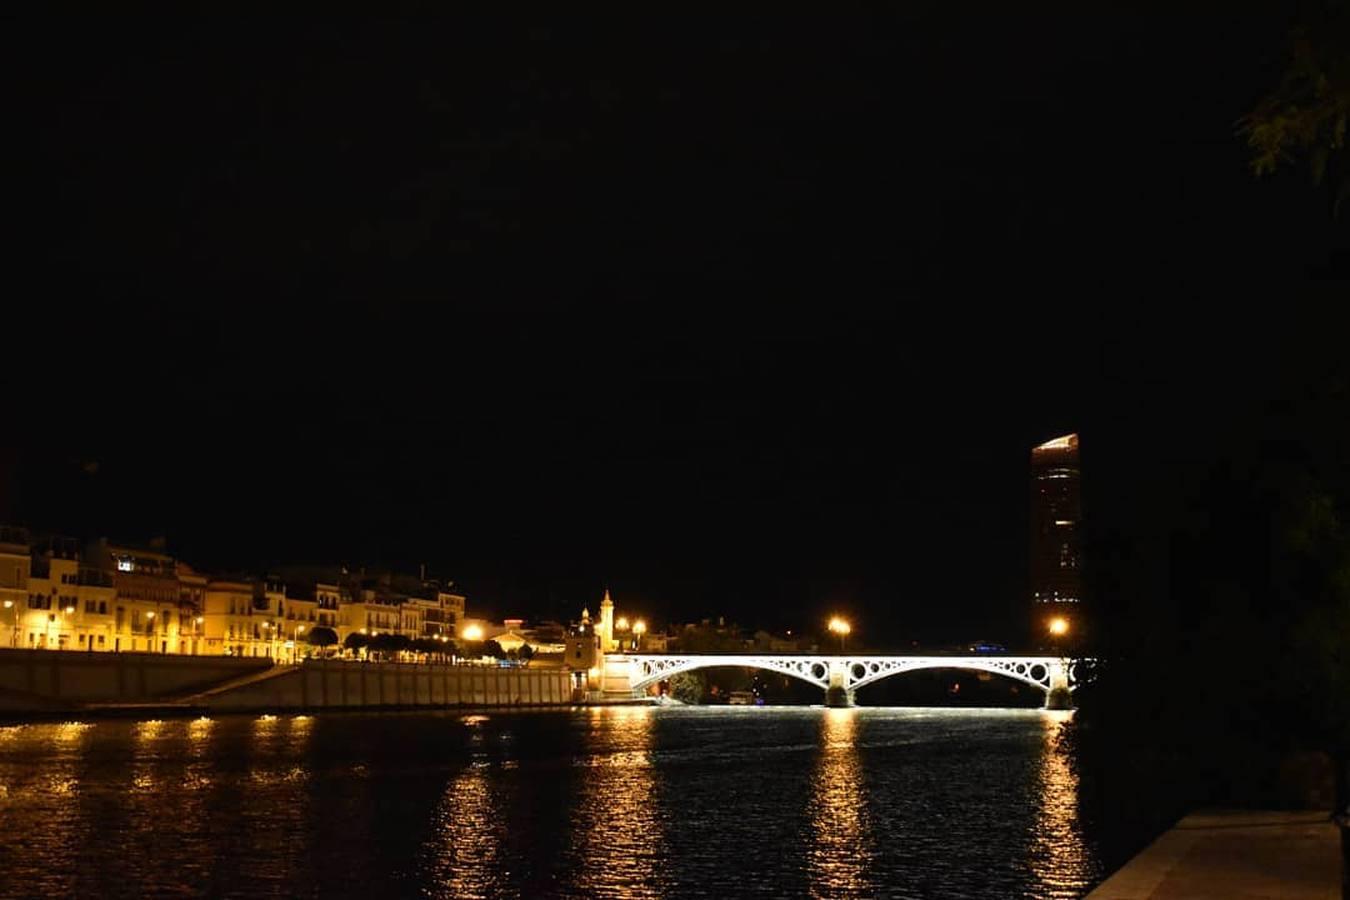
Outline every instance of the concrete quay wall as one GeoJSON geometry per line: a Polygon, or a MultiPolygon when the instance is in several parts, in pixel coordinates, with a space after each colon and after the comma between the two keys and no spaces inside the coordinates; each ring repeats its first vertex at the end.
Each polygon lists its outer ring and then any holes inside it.
{"type": "Polygon", "coordinates": [[[77,651],[0,649],[0,712],[67,708],[92,703],[151,703],[180,697],[271,668],[270,660],[213,656],[191,656],[145,653],[94,653],[77,651]]]}
{"type": "Polygon", "coordinates": [[[218,711],[349,709],[388,707],[405,708],[459,706],[569,706],[573,701],[570,674],[562,668],[542,669],[308,660],[300,666],[277,669],[275,675],[193,698],[188,702],[218,711]]]}
{"type": "Polygon", "coordinates": [[[275,666],[267,659],[134,653],[82,653],[77,651],[0,650],[0,716],[98,710],[115,713],[120,708],[153,707],[221,710],[283,710],[397,707],[486,706],[559,706],[573,703],[571,676],[564,668],[503,668],[491,666],[378,663],[332,660],[305,660],[301,665],[275,666]]]}

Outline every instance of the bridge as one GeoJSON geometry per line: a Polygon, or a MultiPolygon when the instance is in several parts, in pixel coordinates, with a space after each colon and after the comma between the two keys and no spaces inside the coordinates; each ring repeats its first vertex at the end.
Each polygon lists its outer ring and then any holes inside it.
{"type": "Polygon", "coordinates": [[[1058,657],[983,654],[897,655],[842,654],[838,655],[756,654],[667,654],[613,653],[604,656],[602,684],[604,694],[610,698],[642,696],[646,688],[680,673],[713,667],[740,667],[760,669],[793,677],[823,689],[828,706],[850,706],[857,689],[888,677],[921,670],[941,668],[980,672],[1006,677],[1044,691],[1046,708],[1067,708],[1072,705],[1071,696],[1078,684],[1075,661],[1058,657]]]}

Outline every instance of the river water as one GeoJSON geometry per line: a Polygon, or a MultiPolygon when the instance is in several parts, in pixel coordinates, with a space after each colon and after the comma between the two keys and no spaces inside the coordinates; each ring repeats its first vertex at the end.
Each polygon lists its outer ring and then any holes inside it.
{"type": "Polygon", "coordinates": [[[1030,710],[615,707],[535,712],[335,714],[219,717],[215,719],[33,724],[0,727],[0,896],[296,895],[354,897],[1079,897],[1102,877],[1100,855],[1079,820],[1075,769],[1056,737],[1066,714],[1030,710]]]}

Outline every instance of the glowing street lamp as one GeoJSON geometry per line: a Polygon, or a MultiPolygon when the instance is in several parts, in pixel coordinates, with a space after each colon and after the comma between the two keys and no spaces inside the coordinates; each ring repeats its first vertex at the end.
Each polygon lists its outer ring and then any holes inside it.
{"type": "Polygon", "coordinates": [[[851,627],[847,620],[837,616],[831,619],[828,624],[828,630],[838,635],[840,642],[840,651],[843,652],[845,640],[847,636],[851,631],[851,627]]]}
{"type": "Polygon", "coordinates": [[[1051,635],[1057,637],[1062,637],[1068,633],[1070,629],[1069,623],[1067,619],[1063,617],[1055,617],[1048,622],[1048,630],[1051,635]]]}
{"type": "Polygon", "coordinates": [[[635,640],[634,645],[635,649],[640,650],[641,639],[647,628],[645,621],[639,618],[633,625],[632,631],[635,636],[635,640]]]}
{"type": "Polygon", "coordinates": [[[294,630],[292,642],[293,646],[293,663],[298,659],[300,652],[300,636],[304,633],[306,629],[304,625],[297,625],[294,630]]]}
{"type": "Polygon", "coordinates": [[[626,617],[621,616],[615,623],[616,628],[621,631],[625,631],[629,630],[629,623],[626,617]]]}
{"type": "Polygon", "coordinates": [[[3,602],[4,609],[13,609],[13,629],[11,641],[11,646],[16,648],[19,629],[18,624],[18,609],[13,601],[6,599],[3,602]]]}
{"type": "Polygon", "coordinates": [[[483,631],[482,627],[476,624],[470,624],[463,629],[462,634],[463,639],[470,641],[478,641],[483,639],[483,631]]]}

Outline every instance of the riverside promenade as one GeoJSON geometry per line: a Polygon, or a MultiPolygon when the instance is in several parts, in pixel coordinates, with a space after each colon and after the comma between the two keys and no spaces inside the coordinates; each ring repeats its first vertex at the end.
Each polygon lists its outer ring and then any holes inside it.
{"type": "Polygon", "coordinates": [[[1089,900],[1192,900],[1254,898],[1278,900],[1340,900],[1340,835],[1325,811],[1207,811],[1186,816],[1087,896],[1089,900]]]}

